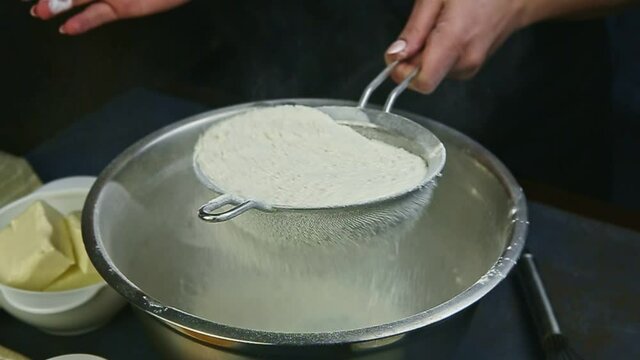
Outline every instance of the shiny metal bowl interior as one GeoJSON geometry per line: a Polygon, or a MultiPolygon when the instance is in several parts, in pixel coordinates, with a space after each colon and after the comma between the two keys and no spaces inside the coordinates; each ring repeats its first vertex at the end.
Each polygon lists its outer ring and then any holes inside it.
{"type": "MultiPolygon", "coordinates": [[[[211,191],[200,184],[192,169],[192,151],[199,134],[213,122],[258,104],[253,103],[208,112],[169,126],[146,137],[119,156],[103,172],[89,194],[83,215],[83,234],[90,257],[105,280],[135,306],[175,327],[239,343],[289,345],[339,344],[386,338],[430,325],[459,312],[477,301],[500,282],[512,268],[522,249],[527,227],[525,198],[520,188],[505,167],[486,150],[465,136],[443,125],[412,114],[405,115],[427,127],[444,143],[447,150],[447,163],[429,206],[418,221],[409,228],[390,233],[367,243],[323,248],[275,248],[229,223],[209,224],[199,220],[193,210],[211,197],[211,191]]],[[[261,103],[267,105],[294,103],[312,106],[352,104],[344,101],[309,99],[305,100],[283,100],[261,103]]]]}

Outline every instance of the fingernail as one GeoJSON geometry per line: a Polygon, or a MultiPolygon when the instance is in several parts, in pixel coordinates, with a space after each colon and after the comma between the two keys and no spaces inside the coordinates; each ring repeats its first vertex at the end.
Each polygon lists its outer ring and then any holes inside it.
{"type": "Polygon", "coordinates": [[[391,44],[389,48],[387,50],[387,54],[391,55],[396,54],[404,50],[405,49],[407,44],[405,40],[396,40],[395,42],[391,44]]]}
{"type": "Polygon", "coordinates": [[[36,12],[36,5],[35,5],[30,8],[29,12],[32,17],[36,17],[38,16],[36,12]]]}
{"type": "Polygon", "coordinates": [[[58,30],[60,34],[66,34],[65,29],[64,31],[64,26],[60,26],[58,30]]]}

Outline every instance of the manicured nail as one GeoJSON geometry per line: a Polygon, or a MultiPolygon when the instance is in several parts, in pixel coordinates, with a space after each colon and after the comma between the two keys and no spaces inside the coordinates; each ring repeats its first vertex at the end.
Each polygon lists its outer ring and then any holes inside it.
{"type": "Polygon", "coordinates": [[[395,42],[391,44],[389,48],[387,50],[387,54],[391,55],[396,54],[404,50],[405,49],[407,44],[405,40],[396,40],[395,42]]]}
{"type": "Polygon", "coordinates": [[[60,34],[66,34],[65,29],[64,31],[64,26],[60,26],[58,30],[60,34]]]}
{"type": "Polygon", "coordinates": [[[36,12],[36,5],[35,5],[30,8],[29,12],[32,17],[38,17],[37,13],[36,12]]]}

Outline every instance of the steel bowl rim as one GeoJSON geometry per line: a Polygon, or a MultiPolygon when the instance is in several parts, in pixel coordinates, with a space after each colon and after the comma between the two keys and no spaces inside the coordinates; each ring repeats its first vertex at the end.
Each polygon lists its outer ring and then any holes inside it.
{"type": "MultiPolygon", "coordinates": [[[[101,173],[88,194],[82,218],[82,232],[87,251],[93,264],[105,281],[133,305],[160,320],[175,326],[208,336],[241,344],[306,346],[317,345],[332,345],[361,342],[380,339],[407,333],[441,321],[465,309],[480,299],[496,286],[511,270],[523,249],[528,225],[526,199],[522,190],[507,168],[496,157],[483,147],[462,133],[430,119],[420,116],[421,120],[426,121],[430,127],[442,128],[454,133],[456,142],[464,143],[465,149],[478,155],[483,165],[491,169],[508,193],[514,213],[512,232],[502,254],[486,274],[498,274],[498,276],[484,276],[468,288],[447,301],[434,307],[402,319],[380,325],[357,329],[315,333],[290,333],[255,330],[229,326],[213,322],[172,307],[164,305],[147,295],[124,275],[115,265],[106,252],[99,235],[96,231],[98,225],[96,212],[102,190],[128,161],[181,127],[193,126],[212,117],[242,109],[251,106],[271,106],[281,104],[300,104],[312,106],[331,105],[354,106],[354,101],[329,99],[278,99],[266,101],[252,102],[212,110],[191,116],[155,131],[132,145],[114,159],[101,173]]],[[[406,116],[417,116],[406,112],[398,112],[406,116]]]]}

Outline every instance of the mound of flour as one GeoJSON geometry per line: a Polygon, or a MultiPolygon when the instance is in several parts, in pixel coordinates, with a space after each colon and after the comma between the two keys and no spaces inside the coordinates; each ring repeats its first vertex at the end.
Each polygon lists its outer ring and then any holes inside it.
{"type": "Polygon", "coordinates": [[[201,136],[195,148],[195,160],[202,174],[226,193],[272,205],[303,207],[341,206],[365,202],[404,192],[418,185],[426,174],[427,166],[423,159],[404,150],[384,143],[366,138],[350,128],[339,124],[326,114],[313,108],[302,106],[280,106],[250,111],[216,123],[201,136]]]}

